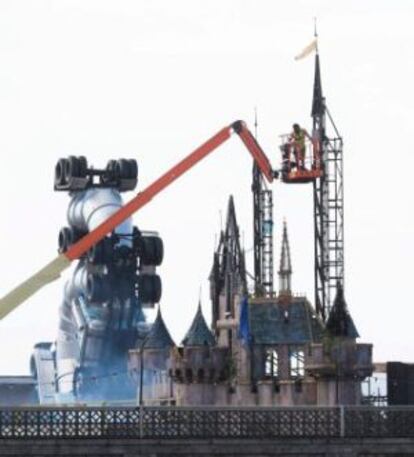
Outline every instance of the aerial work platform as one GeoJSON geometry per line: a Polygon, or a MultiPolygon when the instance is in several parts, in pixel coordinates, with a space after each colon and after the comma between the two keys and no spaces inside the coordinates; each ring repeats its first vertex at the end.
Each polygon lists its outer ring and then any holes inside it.
{"type": "Polygon", "coordinates": [[[296,143],[292,140],[290,135],[281,135],[282,141],[280,148],[282,155],[281,178],[284,183],[308,183],[312,182],[316,179],[321,177],[323,173],[320,152],[319,140],[314,139],[306,141],[304,150],[296,143]]]}

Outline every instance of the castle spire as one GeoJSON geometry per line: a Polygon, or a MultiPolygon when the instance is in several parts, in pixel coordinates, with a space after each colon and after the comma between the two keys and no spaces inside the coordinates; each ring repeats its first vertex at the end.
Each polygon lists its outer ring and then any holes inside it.
{"type": "Polygon", "coordinates": [[[208,327],[204,318],[201,307],[201,301],[199,301],[197,311],[190,328],[187,333],[183,340],[182,344],[185,346],[191,346],[195,347],[200,346],[211,346],[215,344],[215,339],[212,333],[208,327]]]}
{"type": "Polygon", "coordinates": [[[325,104],[322,89],[319,53],[317,49],[315,56],[315,69],[314,78],[313,95],[311,116],[314,118],[318,118],[320,122],[325,113],[325,104]]]}
{"type": "Polygon", "coordinates": [[[287,231],[287,225],[285,220],[283,226],[282,244],[280,261],[280,265],[278,273],[279,275],[279,293],[285,295],[291,295],[291,281],[292,271],[289,242],[287,231]]]}
{"type": "Polygon", "coordinates": [[[174,343],[162,317],[160,306],[158,309],[157,316],[153,324],[151,329],[147,340],[145,344],[145,349],[163,349],[175,346],[175,343],[174,343]]]}
{"type": "Polygon", "coordinates": [[[326,323],[326,329],[329,334],[334,337],[339,337],[355,339],[359,337],[359,335],[345,301],[343,288],[340,282],[337,283],[337,293],[331,310],[326,323]]]}
{"type": "MultiPolygon", "coordinates": [[[[233,196],[229,197],[226,222],[225,230],[221,233],[219,245],[216,251],[212,273],[217,273],[218,277],[214,278],[218,284],[216,284],[217,292],[220,293],[224,286],[227,277],[235,274],[239,275],[244,289],[247,290],[246,279],[246,275],[244,259],[244,252],[241,247],[240,240],[239,227],[237,221],[233,196]]],[[[212,279],[212,274],[209,278],[212,279]]]]}

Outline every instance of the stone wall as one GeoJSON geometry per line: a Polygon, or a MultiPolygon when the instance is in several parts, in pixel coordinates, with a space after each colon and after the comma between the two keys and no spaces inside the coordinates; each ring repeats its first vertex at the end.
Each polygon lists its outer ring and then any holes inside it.
{"type": "Polygon", "coordinates": [[[414,457],[414,439],[339,439],[321,440],[315,439],[293,440],[227,440],[170,440],[166,439],[154,440],[127,440],[123,439],[103,440],[63,440],[50,439],[46,440],[0,440],[0,457],[25,456],[44,457],[48,456],[83,457],[176,457],[182,456],[193,457],[302,457],[337,457],[341,456],[352,457],[414,457]]]}

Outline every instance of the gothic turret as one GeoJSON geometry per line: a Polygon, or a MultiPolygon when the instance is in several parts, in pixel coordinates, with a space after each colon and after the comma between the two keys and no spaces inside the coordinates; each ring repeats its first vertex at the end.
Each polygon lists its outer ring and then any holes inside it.
{"type": "Polygon", "coordinates": [[[215,339],[212,333],[208,327],[204,318],[201,307],[201,303],[199,303],[197,311],[193,321],[190,328],[187,333],[182,342],[183,346],[192,347],[207,346],[211,346],[215,344],[215,339]]]}
{"type": "MultiPolygon", "coordinates": [[[[247,289],[245,268],[244,251],[241,249],[239,229],[237,222],[234,203],[233,196],[230,196],[228,204],[226,223],[226,226],[220,237],[220,242],[216,252],[218,255],[220,265],[219,268],[220,275],[219,280],[221,288],[223,288],[229,276],[233,276],[237,277],[239,284],[243,289],[247,289]]],[[[221,293],[220,286],[218,292],[221,293]]]]}
{"type": "MultiPolygon", "coordinates": [[[[240,296],[247,294],[247,287],[245,263],[244,252],[241,247],[240,242],[239,228],[237,222],[233,197],[230,195],[228,206],[225,230],[221,232],[219,244],[214,255],[214,262],[210,277],[210,285],[212,305],[212,314],[213,320],[212,325],[217,337],[220,332],[218,327],[226,322],[226,332],[221,332],[223,336],[231,326],[235,326],[235,318],[238,314],[235,304],[240,302],[240,296]]],[[[225,345],[224,339],[220,340],[225,345]]]]}
{"type": "Polygon", "coordinates": [[[158,311],[157,316],[150,331],[148,338],[145,344],[145,349],[166,349],[174,346],[175,344],[171,337],[162,317],[161,312],[159,307],[158,311]]]}
{"type": "Polygon", "coordinates": [[[222,272],[225,276],[236,275],[241,283],[239,284],[241,288],[246,289],[246,278],[245,265],[244,252],[241,248],[240,243],[239,227],[237,223],[233,196],[230,196],[228,204],[227,217],[226,225],[222,247],[222,272]]]}
{"type": "Polygon", "coordinates": [[[279,277],[279,295],[291,295],[291,281],[292,271],[289,242],[287,231],[287,227],[286,222],[284,222],[283,229],[282,243],[280,261],[280,265],[278,273],[279,277]]]}
{"type": "Polygon", "coordinates": [[[372,344],[360,344],[355,341],[359,335],[347,308],[342,286],[338,281],[337,288],[337,293],[326,323],[326,333],[322,343],[313,344],[310,353],[309,361],[306,371],[318,381],[318,399],[321,404],[353,404],[361,404],[361,382],[368,376],[372,376],[372,344]]]}
{"type": "Polygon", "coordinates": [[[326,323],[326,329],[330,336],[335,337],[349,338],[354,339],[359,337],[359,335],[352,318],[348,310],[348,308],[344,298],[343,286],[338,282],[337,289],[337,293],[326,323]]]}
{"type": "Polygon", "coordinates": [[[171,357],[176,349],[175,344],[164,322],[161,312],[159,308],[154,322],[148,335],[145,339],[138,341],[136,349],[129,351],[129,368],[137,381],[137,394],[140,404],[150,403],[163,404],[168,404],[171,400],[171,394],[169,374],[171,369],[171,357]]]}

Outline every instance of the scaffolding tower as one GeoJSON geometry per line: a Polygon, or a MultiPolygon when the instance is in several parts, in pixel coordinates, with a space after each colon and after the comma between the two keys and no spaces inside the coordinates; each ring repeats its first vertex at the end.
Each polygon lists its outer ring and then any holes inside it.
{"type": "Polygon", "coordinates": [[[322,162],[322,175],[314,180],[313,185],[314,211],[314,232],[315,304],[316,310],[323,320],[327,319],[338,284],[344,285],[344,207],[343,184],[343,141],[327,108],[322,92],[320,69],[319,54],[315,55],[315,70],[312,107],[313,129],[313,137],[319,140],[322,162]],[[327,122],[328,120],[329,131],[334,135],[328,136],[327,122]]]}
{"type": "Polygon", "coordinates": [[[274,267],[273,252],[273,195],[271,190],[266,187],[262,174],[255,163],[253,166],[253,185],[252,183],[253,199],[254,245],[254,269],[255,295],[262,297],[269,297],[273,296],[274,288],[274,275],[273,271],[274,267]]]}

